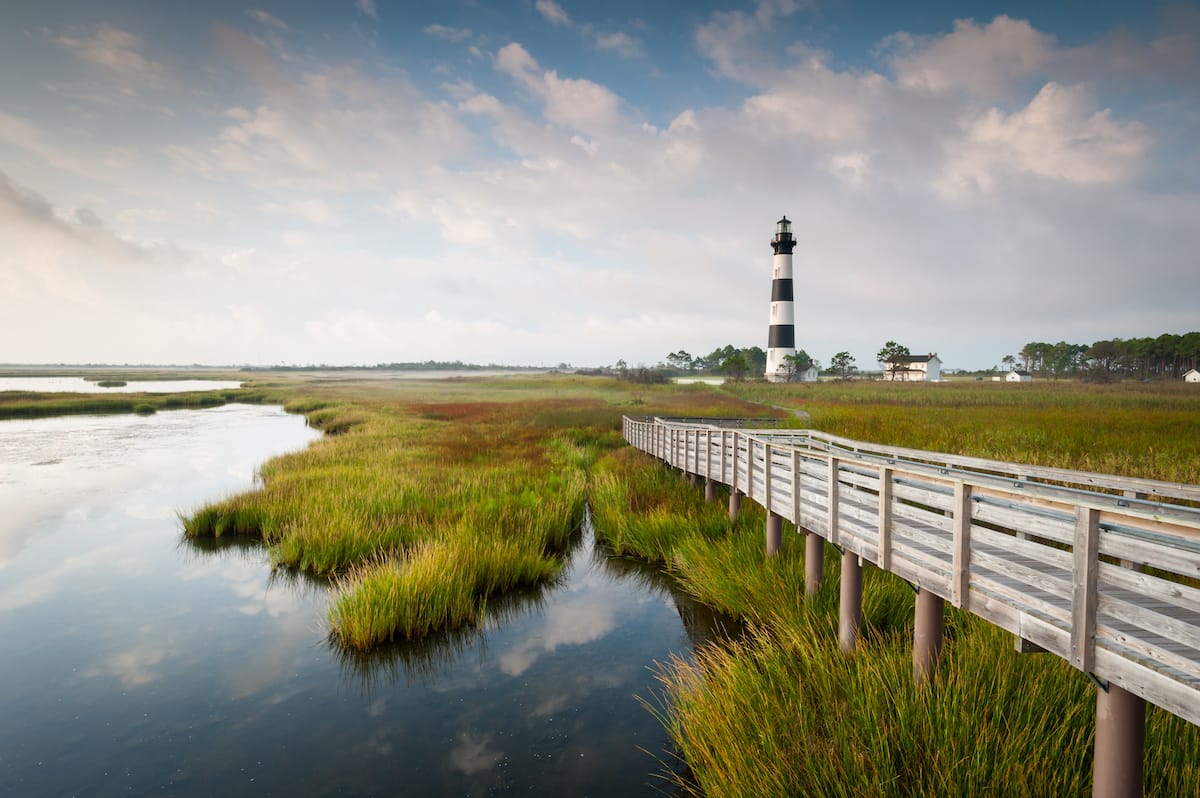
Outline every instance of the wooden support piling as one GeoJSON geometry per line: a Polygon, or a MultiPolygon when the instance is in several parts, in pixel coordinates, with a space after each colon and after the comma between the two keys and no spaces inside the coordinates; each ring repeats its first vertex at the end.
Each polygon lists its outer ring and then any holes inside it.
{"type": "Polygon", "coordinates": [[[742,494],[735,488],[730,490],[728,510],[729,517],[731,522],[736,521],[740,513],[742,494]]]}
{"type": "Polygon", "coordinates": [[[940,656],[943,640],[944,618],[944,603],[943,598],[923,588],[918,590],[915,611],[913,662],[914,681],[919,685],[926,683],[931,678],[940,656]]]}
{"type": "Polygon", "coordinates": [[[711,477],[707,477],[704,484],[705,490],[705,501],[710,502],[714,500],[716,496],[716,482],[711,477]]]}
{"type": "Polygon", "coordinates": [[[778,555],[782,548],[782,516],[774,512],[769,512],[767,516],[766,525],[766,556],[773,557],[778,555]]]}
{"type": "Polygon", "coordinates": [[[807,597],[815,596],[821,588],[824,568],[824,539],[818,535],[810,532],[806,535],[805,548],[805,592],[807,597]]]}
{"type": "Polygon", "coordinates": [[[858,555],[851,551],[847,550],[842,553],[841,561],[839,617],[839,640],[842,653],[852,654],[857,648],[862,620],[862,563],[858,555]]]}
{"type": "Polygon", "coordinates": [[[1145,719],[1145,700],[1110,682],[1107,689],[1098,686],[1096,711],[1092,794],[1094,798],[1141,798],[1143,791],[1143,774],[1145,719]]]}

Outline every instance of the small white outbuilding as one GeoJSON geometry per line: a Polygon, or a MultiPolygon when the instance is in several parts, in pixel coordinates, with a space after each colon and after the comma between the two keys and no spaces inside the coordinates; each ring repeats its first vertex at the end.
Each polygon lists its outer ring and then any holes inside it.
{"type": "Polygon", "coordinates": [[[1004,379],[1008,382],[1032,382],[1032,376],[1030,372],[1021,370],[1014,370],[1007,373],[1004,379]]]}
{"type": "Polygon", "coordinates": [[[1192,383],[1200,383],[1200,370],[1193,368],[1183,375],[1185,382],[1192,383]]]}

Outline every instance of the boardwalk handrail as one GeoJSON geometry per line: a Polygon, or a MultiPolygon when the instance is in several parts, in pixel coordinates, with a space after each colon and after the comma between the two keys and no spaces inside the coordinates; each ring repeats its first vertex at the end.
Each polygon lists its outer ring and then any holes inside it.
{"type": "Polygon", "coordinates": [[[809,430],[738,428],[713,419],[624,418],[623,431],[627,442],[682,470],[731,487],[796,526],[868,561],[1061,657],[1103,684],[1112,684],[1200,725],[1200,503],[1200,486],[1114,476],[871,444],[809,430]]]}

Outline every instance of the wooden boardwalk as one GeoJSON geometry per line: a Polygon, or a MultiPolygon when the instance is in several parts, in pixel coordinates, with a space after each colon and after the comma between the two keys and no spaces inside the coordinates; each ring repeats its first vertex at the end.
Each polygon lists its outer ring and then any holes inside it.
{"type": "Polygon", "coordinates": [[[728,486],[799,528],[898,576],[920,589],[973,613],[1062,658],[1094,679],[1105,693],[1113,685],[1200,725],[1200,487],[1018,464],[868,444],[808,430],[753,429],[718,426],[720,419],[624,418],[624,437],[630,444],[686,472],[728,486]]]}

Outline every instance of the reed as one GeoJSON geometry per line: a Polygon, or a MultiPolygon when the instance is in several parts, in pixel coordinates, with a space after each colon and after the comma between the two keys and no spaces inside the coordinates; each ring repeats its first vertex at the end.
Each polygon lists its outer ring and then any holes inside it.
{"type": "MultiPolygon", "coordinates": [[[[598,533],[625,552],[663,563],[690,595],[751,623],[749,638],[667,663],[662,670],[663,702],[655,709],[688,763],[694,780],[679,782],[681,793],[701,795],[859,795],[1084,794],[1090,787],[1095,688],[1086,677],[1056,657],[1017,655],[1008,634],[966,613],[947,608],[945,653],[937,674],[927,690],[913,686],[911,655],[913,593],[900,579],[871,567],[864,572],[863,650],[852,658],[840,654],[836,631],[839,576],[835,551],[827,545],[823,590],[805,600],[801,536],[785,533],[783,552],[770,560],[763,555],[763,510],[748,502],[732,525],[723,501],[708,503],[674,471],[637,452],[622,449],[597,463],[592,496],[598,533]]],[[[1155,387],[1053,386],[1017,395],[973,385],[943,393],[945,386],[791,386],[731,385],[740,398],[809,412],[815,428],[864,440],[1075,468],[1098,464],[1133,476],[1194,479],[1197,397],[1173,389],[1157,396],[1155,387]]],[[[1152,707],[1147,717],[1146,794],[1193,795],[1200,780],[1200,729],[1152,707]]]]}
{"type": "MultiPolygon", "coordinates": [[[[328,615],[335,640],[347,648],[362,650],[393,640],[415,639],[439,630],[478,623],[491,598],[556,578],[571,536],[582,518],[589,471],[601,454],[623,447],[618,430],[627,392],[611,389],[614,382],[571,378],[519,378],[463,384],[325,384],[266,390],[267,398],[284,396],[288,411],[304,413],[309,423],[327,435],[306,450],[277,458],[261,468],[262,488],[203,508],[184,521],[188,537],[252,536],[264,540],[276,566],[338,576],[328,615]]],[[[719,393],[689,391],[659,392],[667,411],[689,414],[704,406],[729,415],[754,411],[753,406],[719,393]]]]}

